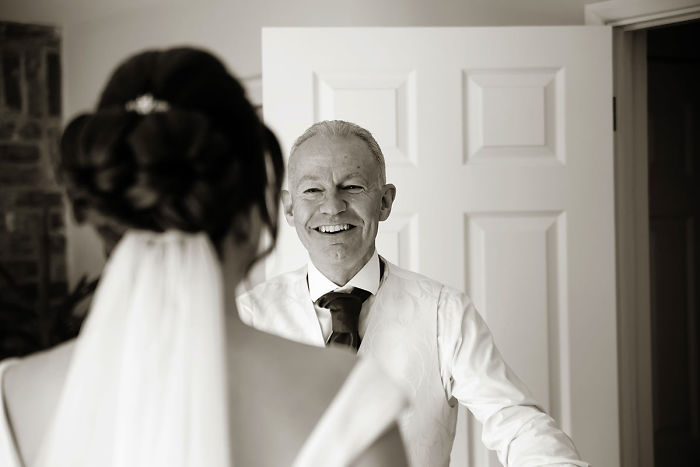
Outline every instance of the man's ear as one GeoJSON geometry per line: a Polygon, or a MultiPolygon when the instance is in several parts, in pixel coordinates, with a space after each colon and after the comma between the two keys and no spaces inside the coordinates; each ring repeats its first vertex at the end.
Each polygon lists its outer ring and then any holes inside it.
{"type": "Polygon", "coordinates": [[[285,217],[287,222],[289,226],[294,227],[293,212],[293,206],[292,199],[291,195],[288,190],[281,190],[281,198],[285,217]]]}
{"type": "Polygon", "coordinates": [[[382,190],[382,194],[380,210],[380,214],[379,221],[385,221],[389,217],[394,200],[396,196],[396,187],[392,184],[385,184],[382,190]]]}

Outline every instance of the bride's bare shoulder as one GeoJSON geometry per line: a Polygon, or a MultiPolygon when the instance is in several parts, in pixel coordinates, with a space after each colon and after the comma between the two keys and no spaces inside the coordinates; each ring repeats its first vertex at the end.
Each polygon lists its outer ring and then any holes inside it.
{"type": "Polygon", "coordinates": [[[326,387],[332,388],[334,393],[345,379],[357,360],[355,354],[340,348],[322,348],[292,341],[247,327],[243,332],[245,337],[236,341],[236,348],[233,354],[240,364],[253,367],[268,376],[265,378],[288,380],[301,387],[310,386],[319,389],[326,387]]]}
{"type": "Polygon", "coordinates": [[[10,423],[20,450],[25,460],[30,460],[37,449],[44,431],[36,427],[46,427],[58,401],[72,354],[75,342],[72,340],[49,349],[21,358],[18,362],[8,367],[4,375],[2,383],[2,393],[8,413],[10,423]]]}
{"type": "Polygon", "coordinates": [[[326,349],[294,342],[249,328],[238,333],[230,342],[229,360],[232,367],[229,372],[230,386],[233,392],[232,403],[232,425],[235,442],[236,460],[243,465],[290,465],[311,432],[345,381],[356,362],[356,355],[339,349],[326,349]]]}
{"type": "Polygon", "coordinates": [[[61,388],[73,351],[75,340],[71,340],[48,349],[21,358],[16,364],[9,366],[3,380],[5,401],[22,400],[33,396],[27,392],[34,391],[44,392],[57,390],[61,388]]]}

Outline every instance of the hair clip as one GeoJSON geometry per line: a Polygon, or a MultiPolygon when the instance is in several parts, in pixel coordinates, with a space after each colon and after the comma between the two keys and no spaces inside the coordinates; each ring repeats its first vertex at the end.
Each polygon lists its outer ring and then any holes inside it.
{"type": "Polygon", "coordinates": [[[170,106],[166,101],[155,99],[151,93],[147,93],[125,103],[125,109],[128,111],[133,111],[141,115],[145,115],[157,112],[164,112],[169,110],[170,106]]]}

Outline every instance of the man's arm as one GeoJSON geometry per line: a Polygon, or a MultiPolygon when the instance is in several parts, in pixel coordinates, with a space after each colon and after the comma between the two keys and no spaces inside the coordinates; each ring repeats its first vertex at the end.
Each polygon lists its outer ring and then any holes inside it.
{"type": "Polygon", "coordinates": [[[580,458],[570,438],[557,427],[553,419],[542,410],[524,385],[505,363],[494,343],[491,333],[467,295],[443,287],[438,307],[438,342],[441,374],[447,397],[454,398],[467,407],[483,425],[482,440],[488,449],[497,451],[500,462],[507,466],[520,466],[563,465],[588,466],[580,458]]]}

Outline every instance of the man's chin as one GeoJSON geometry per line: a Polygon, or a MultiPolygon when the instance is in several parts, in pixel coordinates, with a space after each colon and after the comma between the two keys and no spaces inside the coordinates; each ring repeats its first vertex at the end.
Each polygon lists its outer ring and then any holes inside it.
{"type": "Polygon", "coordinates": [[[339,244],[335,245],[327,245],[322,248],[317,249],[314,253],[310,255],[315,264],[324,264],[329,266],[338,267],[338,266],[352,268],[356,266],[358,262],[369,260],[374,250],[372,248],[371,252],[361,250],[357,248],[353,248],[346,244],[339,244]]]}
{"type": "Polygon", "coordinates": [[[326,245],[313,256],[320,262],[330,265],[344,265],[355,262],[362,256],[361,253],[345,244],[334,244],[330,245],[326,245]]]}

